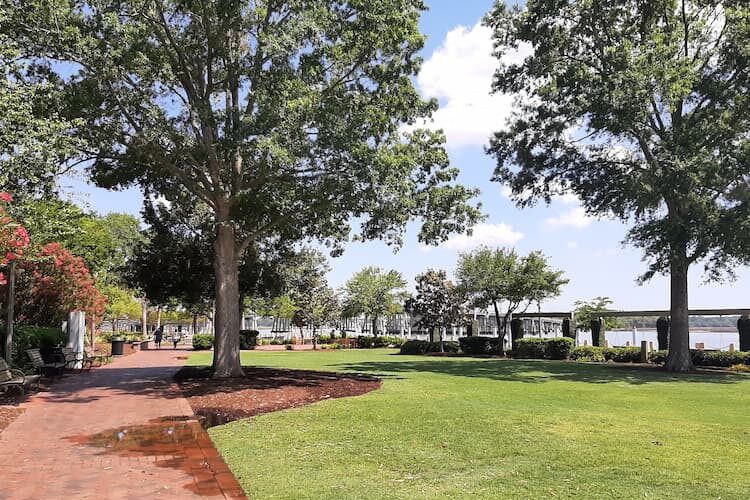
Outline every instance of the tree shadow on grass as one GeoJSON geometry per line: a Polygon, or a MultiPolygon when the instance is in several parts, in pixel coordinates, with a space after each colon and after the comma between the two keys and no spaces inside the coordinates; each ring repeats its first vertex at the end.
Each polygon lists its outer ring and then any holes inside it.
{"type": "Polygon", "coordinates": [[[664,371],[658,367],[594,364],[555,361],[533,360],[475,359],[464,358],[459,359],[434,359],[376,362],[344,363],[335,365],[331,368],[366,374],[370,374],[386,379],[398,377],[408,373],[420,373],[427,372],[461,377],[482,378],[499,381],[529,383],[544,383],[552,381],[564,381],[600,384],[613,383],[621,383],[640,385],[657,382],[662,383],[699,383],[732,384],[750,380],[745,376],[723,372],[695,372],[684,374],[677,374],[664,371]]]}

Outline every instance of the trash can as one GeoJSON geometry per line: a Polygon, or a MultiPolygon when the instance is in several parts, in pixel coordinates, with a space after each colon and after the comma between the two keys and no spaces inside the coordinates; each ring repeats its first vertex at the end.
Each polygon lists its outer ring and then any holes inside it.
{"type": "Polygon", "coordinates": [[[122,356],[124,353],[124,348],[125,340],[117,338],[113,338],[111,341],[111,354],[114,356],[122,356]]]}

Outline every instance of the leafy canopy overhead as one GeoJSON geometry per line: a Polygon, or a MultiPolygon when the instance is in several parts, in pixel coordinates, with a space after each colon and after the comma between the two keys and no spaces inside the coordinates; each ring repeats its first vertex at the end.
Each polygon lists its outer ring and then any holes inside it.
{"type": "Polygon", "coordinates": [[[423,219],[419,239],[433,243],[473,225],[481,216],[468,202],[477,192],[454,183],[458,170],[449,166],[442,133],[420,130],[402,134],[402,126],[429,116],[437,104],[421,100],[411,80],[418,70],[424,39],[417,26],[425,6],[422,0],[364,0],[353,2],[326,0],[198,2],[159,0],[102,1],[40,1],[13,10],[13,32],[39,65],[54,73],[52,60],[66,62],[74,69],[65,82],[68,114],[82,121],[75,134],[88,142],[94,177],[102,186],[120,186],[135,183],[176,198],[183,187],[209,207],[219,223],[231,221],[240,250],[269,234],[292,240],[320,238],[334,245],[349,235],[352,215],[362,221],[359,233],[362,238],[383,238],[397,245],[409,219],[423,219]]]}
{"type": "Polygon", "coordinates": [[[494,29],[497,58],[521,45],[532,45],[534,53],[519,64],[499,64],[493,90],[522,96],[506,129],[495,134],[489,151],[498,159],[494,179],[509,184],[519,204],[525,206],[564,190],[576,193],[590,214],[615,216],[634,223],[627,240],[644,250],[650,266],[643,278],[669,271],[670,264],[678,263],[681,267],[704,260],[709,278],[716,278],[750,256],[749,219],[750,137],[750,7],[746,1],[693,0],[529,1],[523,9],[498,2],[485,21],[494,29]]]}

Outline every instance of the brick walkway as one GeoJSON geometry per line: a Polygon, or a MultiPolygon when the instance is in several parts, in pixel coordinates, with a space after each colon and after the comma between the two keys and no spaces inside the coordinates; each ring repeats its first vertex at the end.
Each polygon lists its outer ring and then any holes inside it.
{"type": "Polygon", "coordinates": [[[142,351],[115,361],[111,364],[80,375],[69,375],[51,385],[50,390],[33,396],[24,406],[27,410],[0,434],[0,499],[51,499],[72,497],[105,499],[214,497],[221,498],[245,498],[238,483],[195,418],[187,401],[172,382],[172,377],[189,353],[185,351],[167,349],[159,351],[142,351]]]}

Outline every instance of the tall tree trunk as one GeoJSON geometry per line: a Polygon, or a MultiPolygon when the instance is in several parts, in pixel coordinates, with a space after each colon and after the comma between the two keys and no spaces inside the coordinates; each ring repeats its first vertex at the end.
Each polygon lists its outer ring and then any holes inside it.
{"type": "Polygon", "coordinates": [[[664,368],[669,371],[681,372],[693,370],[693,365],[690,353],[689,342],[688,301],[688,272],[689,266],[687,258],[685,244],[680,248],[676,248],[670,265],[671,297],[671,319],[669,337],[669,347],[668,357],[664,368]]]}
{"type": "Polygon", "coordinates": [[[217,226],[217,234],[214,246],[215,293],[216,298],[214,356],[213,363],[215,378],[239,377],[244,375],[240,362],[239,337],[239,307],[238,258],[235,245],[235,237],[233,228],[226,223],[219,222],[217,226]]]}
{"type": "Polygon", "coordinates": [[[195,335],[197,334],[198,314],[196,313],[193,314],[192,323],[192,327],[193,329],[192,334],[195,335]]]}
{"type": "Polygon", "coordinates": [[[372,321],[372,332],[373,336],[377,336],[378,332],[377,331],[377,324],[378,316],[376,315],[374,315],[372,321]]]}
{"type": "Polygon", "coordinates": [[[144,297],[141,301],[141,328],[142,338],[146,339],[145,338],[147,334],[148,312],[148,302],[144,297]]]}
{"type": "Polygon", "coordinates": [[[156,329],[159,329],[161,326],[161,317],[162,311],[161,306],[157,306],[156,323],[156,329]]]}
{"type": "Polygon", "coordinates": [[[499,343],[498,348],[498,353],[501,354],[504,352],[504,347],[505,333],[503,328],[499,310],[497,303],[497,301],[493,301],[495,315],[498,332],[499,343]]]}

